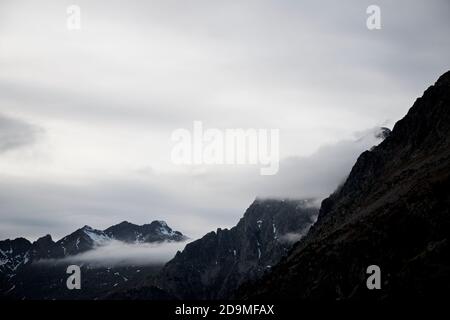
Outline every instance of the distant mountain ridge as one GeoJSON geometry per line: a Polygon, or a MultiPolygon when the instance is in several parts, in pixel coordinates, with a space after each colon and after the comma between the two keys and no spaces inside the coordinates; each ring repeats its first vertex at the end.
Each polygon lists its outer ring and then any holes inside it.
{"type": "Polygon", "coordinates": [[[20,238],[13,240],[6,240],[0,241],[0,250],[3,246],[5,250],[0,251],[0,259],[5,258],[6,254],[9,250],[15,251],[15,246],[19,250],[28,247],[31,249],[31,257],[38,259],[47,258],[59,258],[84,252],[105,243],[110,240],[117,240],[129,243],[149,243],[167,241],[183,241],[187,239],[181,232],[172,230],[165,221],[155,220],[149,224],[139,225],[134,224],[124,221],[116,225],[114,225],[104,230],[98,230],[86,225],[54,243],[51,235],[44,236],[32,243],[26,239],[20,238]]]}
{"type": "MultiPolygon", "coordinates": [[[[103,231],[95,229],[89,226],[85,226],[55,242],[50,235],[44,236],[32,242],[24,238],[19,238],[12,240],[7,239],[0,242],[0,297],[9,293],[8,291],[16,286],[17,277],[24,277],[25,270],[34,268],[33,262],[50,259],[59,259],[77,255],[89,251],[106,244],[110,241],[115,240],[127,243],[158,243],[167,241],[171,242],[186,241],[188,238],[180,232],[172,230],[165,221],[155,221],[141,226],[125,222],[109,227],[103,231]]],[[[39,268],[39,273],[43,270],[39,268]]],[[[49,279],[49,284],[53,281],[49,279]]]]}
{"type": "Polygon", "coordinates": [[[181,232],[172,230],[165,221],[154,221],[149,224],[139,225],[133,224],[124,220],[122,223],[110,227],[104,230],[104,234],[110,238],[122,241],[127,243],[146,242],[175,241],[183,241],[187,239],[181,232]]]}

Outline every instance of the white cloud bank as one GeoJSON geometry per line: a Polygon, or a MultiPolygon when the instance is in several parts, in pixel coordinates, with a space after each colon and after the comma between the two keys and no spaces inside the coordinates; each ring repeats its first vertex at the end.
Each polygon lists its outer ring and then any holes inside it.
{"type": "Polygon", "coordinates": [[[129,244],[115,240],[111,240],[105,244],[94,249],[80,254],[60,259],[53,259],[41,260],[36,263],[53,264],[65,264],[88,265],[93,268],[98,267],[129,266],[161,265],[173,258],[178,250],[182,250],[187,242],[173,242],[151,243],[145,243],[129,244]]]}

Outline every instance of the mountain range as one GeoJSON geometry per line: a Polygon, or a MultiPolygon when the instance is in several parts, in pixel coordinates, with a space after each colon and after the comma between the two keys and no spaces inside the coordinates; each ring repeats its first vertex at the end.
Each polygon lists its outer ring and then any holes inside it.
{"type": "Polygon", "coordinates": [[[0,241],[0,297],[16,299],[142,299],[165,300],[170,299],[193,300],[228,299],[259,300],[336,300],[359,299],[384,300],[406,298],[439,298],[447,296],[450,289],[450,195],[450,71],[443,75],[417,99],[405,117],[396,123],[392,131],[384,127],[379,134],[385,140],[360,155],[345,181],[317,208],[313,199],[294,200],[268,199],[255,199],[236,226],[230,229],[218,229],[188,244],[164,265],[94,268],[88,265],[83,266],[85,289],[80,293],[71,292],[65,288],[66,270],[55,264],[42,265],[38,261],[64,258],[87,252],[113,240],[130,244],[141,243],[177,242],[187,240],[182,233],[174,231],[160,220],[147,225],[137,226],[126,221],[102,231],[86,226],[56,242],[48,235],[32,243],[22,238],[0,241]],[[370,289],[367,284],[369,266],[377,266],[381,272],[381,289],[370,289]]]}
{"type": "Polygon", "coordinates": [[[100,286],[94,284],[100,280],[104,288],[99,292],[109,292],[122,283],[131,280],[145,279],[149,275],[159,269],[162,265],[155,265],[116,267],[112,269],[108,267],[99,267],[93,268],[88,264],[83,265],[83,276],[87,279],[92,278],[91,289],[82,290],[77,296],[74,292],[68,293],[63,279],[67,279],[66,268],[69,263],[59,264],[65,258],[76,257],[81,254],[90,251],[107,244],[114,240],[132,244],[172,242],[186,241],[188,238],[178,231],[174,231],[163,221],[154,221],[149,224],[137,225],[125,221],[119,224],[110,227],[102,231],[85,226],[55,242],[49,234],[32,243],[26,239],[22,238],[0,241],[0,297],[33,298],[60,298],[77,297],[82,298],[98,297],[100,286]],[[53,286],[54,290],[46,290],[53,286]]]}

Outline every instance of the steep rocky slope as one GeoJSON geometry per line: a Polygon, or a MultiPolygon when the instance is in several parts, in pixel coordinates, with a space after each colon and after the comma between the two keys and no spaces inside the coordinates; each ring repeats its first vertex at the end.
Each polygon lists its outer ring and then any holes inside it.
{"type": "Polygon", "coordinates": [[[378,146],[361,154],[344,184],[333,194],[322,203],[318,220],[308,234],[272,272],[257,283],[243,286],[237,296],[245,298],[305,299],[388,299],[414,297],[440,298],[448,296],[450,288],[450,191],[450,72],[447,72],[417,100],[404,118],[397,122],[390,135],[378,146]],[[366,267],[373,264],[381,267],[382,285],[381,290],[368,290],[366,286],[366,267]]]}
{"type": "Polygon", "coordinates": [[[281,259],[292,245],[292,240],[300,237],[305,234],[317,217],[318,209],[311,206],[309,201],[275,200],[256,200],[247,210],[237,225],[229,230],[218,229],[217,232],[210,232],[202,238],[187,245],[183,252],[179,252],[172,260],[167,263],[159,274],[155,283],[158,288],[180,299],[217,299],[229,297],[232,292],[243,282],[259,278],[281,259]]]}

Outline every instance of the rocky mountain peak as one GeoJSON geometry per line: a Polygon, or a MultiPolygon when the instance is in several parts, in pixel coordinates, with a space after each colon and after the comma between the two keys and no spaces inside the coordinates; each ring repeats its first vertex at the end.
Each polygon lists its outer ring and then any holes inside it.
{"type": "Polygon", "coordinates": [[[170,294],[184,299],[213,299],[229,297],[232,292],[244,281],[255,279],[264,274],[283,257],[295,241],[302,236],[315,220],[318,209],[306,205],[307,201],[256,199],[246,211],[236,226],[230,229],[223,229],[219,228],[214,232],[210,232],[200,239],[187,244],[183,252],[179,252],[172,260],[167,263],[156,280],[156,285],[170,294]]]}
{"type": "Polygon", "coordinates": [[[450,86],[450,70],[449,70],[439,77],[439,78],[435,84],[437,86],[450,86]]]}
{"type": "Polygon", "coordinates": [[[163,220],[154,220],[156,221],[152,221],[151,225],[152,224],[158,225],[163,227],[167,227],[167,223],[163,220]]]}
{"type": "Polygon", "coordinates": [[[37,239],[34,243],[35,244],[42,244],[44,245],[49,244],[53,244],[54,242],[50,234],[48,234],[44,236],[37,239]]]}
{"type": "Polygon", "coordinates": [[[380,129],[377,133],[376,131],[375,137],[378,139],[382,139],[383,140],[387,138],[391,134],[391,130],[389,128],[385,127],[380,127],[380,129]]]}
{"type": "MultiPolygon", "coordinates": [[[[424,93],[422,97],[418,98],[410,109],[405,117],[397,122],[388,137],[376,147],[362,153],[357,160],[344,184],[329,197],[323,201],[320,212],[319,221],[329,213],[331,207],[335,207],[336,199],[352,201],[364,196],[375,186],[383,183],[382,178],[402,170],[411,165],[408,175],[418,171],[417,163],[419,159],[430,160],[440,153],[450,149],[450,89],[450,71],[439,78],[435,85],[430,86],[424,93]]],[[[340,212],[346,212],[344,208],[340,212]]]]}
{"type": "Polygon", "coordinates": [[[181,232],[172,230],[165,221],[160,221],[154,220],[150,224],[138,225],[123,221],[122,223],[112,226],[105,230],[104,229],[105,234],[114,239],[129,243],[150,242],[173,241],[182,241],[187,239],[181,232]]]}

